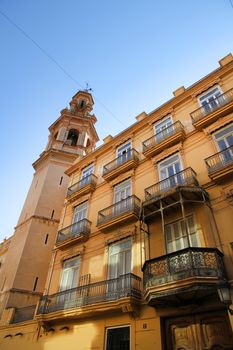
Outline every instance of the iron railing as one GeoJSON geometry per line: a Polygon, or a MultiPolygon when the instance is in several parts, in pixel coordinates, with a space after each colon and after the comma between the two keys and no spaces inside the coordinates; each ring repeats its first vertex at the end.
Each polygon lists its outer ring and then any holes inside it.
{"type": "Polygon", "coordinates": [[[78,191],[87,185],[92,184],[95,188],[97,181],[97,177],[93,174],[91,174],[83,178],[79,181],[68,188],[67,195],[68,197],[72,195],[74,193],[78,191]]]}
{"type": "Polygon", "coordinates": [[[116,169],[127,162],[131,160],[139,161],[139,153],[134,149],[130,149],[124,154],[123,154],[107,164],[103,166],[103,176],[116,169]]]}
{"type": "Polygon", "coordinates": [[[26,321],[35,319],[34,318],[35,311],[36,309],[36,305],[32,305],[32,306],[23,307],[21,308],[17,308],[15,311],[14,316],[11,322],[12,323],[17,323],[26,321]]]}
{"type": "Polygon", "coordinates": [[[146,261],[143,267],[144,285],[145,288],[156,286],[179,280],[182,280],[191,277],[216,277],[221,280],[225,280],[225,272],[223,262],[223,254],[216,248],[193,248],[186,248],[182,250],[167,254],[163,256],[146,261]]]}
{"type": "Polygon", "coordinates": [[[85,219],[83,219],[69,226],[62,229],[58,232],[56,243],[57,244],[69,239],[72,238],[82,237],[85,241],[88,237],[90,232],[91,223],[89,220],[85,219]]]}
{"type": "Polygon", "coordinates": [[[173,124],[169,126],[153,136],[146,140],[142,143],[143,147],[143,152],[147,151],[147,150],[152,148],[171,136],[181,131],[184,131],[184,128],[181,122],[179,121],[178,121],[173,124]]]}
{"type": "Polygon", "coordinates": [[[190,167],[189,167],[177,173],[176,174],[165,179],[145,189],[145,200],[149,200],[153,198],[159,197],[165,194],[178,186],[180,186],[198,185],[198,184],[195,171],[190,167]]]}
{"type": "Polygon", "coordinates": [[[200,107],[191,113],[190,114],[193,123],[194,123],[200,120],[209,114],[225,105],[230,102],[233,101],[233,89],[231,89],[227,91],[213,99],[209,102],[200,107]]]}
{"type": "Polygon", "coordinates": [[[102,224],[113,219],[114,218],[119,216],[128,212],[134,211],[135,214],[139,216],[141,203],[140,199],[136,196],[132,195],[100,211],[99,211],[98,215],[97,226],[102,224]]]}
{"type": "Polygon", "coordinates": [[[47,295],[42,298],[38,309],[37,314],[45,314],[56,311],[61,310],[73,308],[79,308],[87,305],[99,303],[104,302],[108,302],[120,299],[126,297],[134,297],[140,299],[141,297],[141,278],[131,273],[117,277],[116,278],[81,286],[64,291],[51,295],[47,295]]]}
{"type": "Polygon", "coordinates": [[[206,164],[208,169],[208,173],[211,174],[219,170],[232,164],[233,164],[233,146],[230,147],[225,149],[205,159],[206,164]]]}

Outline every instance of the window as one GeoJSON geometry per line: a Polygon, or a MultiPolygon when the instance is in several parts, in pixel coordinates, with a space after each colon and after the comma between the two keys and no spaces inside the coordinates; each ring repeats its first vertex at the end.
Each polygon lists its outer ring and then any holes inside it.
{"type": "Polygon", "coordinates": [[[230,162],[230,164],[233,160],[233,123],[225,128],[218,131],[214,134],[214,139],[221,154],[219,155],[221,162],[225,165],[230,162]]]}
{"type": "Polygon", "coordinates": [[[114,244],[109,247],[109,255],[108,276],[109,280],[107,291],[108,289],[108,299],[115,299],[115,297],[120,295],[125,297],[125,294],[130,287],[130,280],[129,276],[124,276],[131,273],[131,240],[125,240],[114,244]]]}
{"type": "Polygon", "coordinates": [[[215,109],[220,105],[224,103],[224,99],[225,100],[219,87],[216,87],[206,92],[199,97],[199,102],[202,107],[203,105],[203,109],[206,113],[210,112],[215,109]]]}
{"type": "Polygon", "coordinates": [[[233,124],[232,124],[227,127],[215,133],[214,138],[220,151],[221,151],[232,146],[233,146],[233,124]]]}
{"type": "Polygon", "coordinates": [[[129,179],[119,184],[114,187],[114,203],[120,202],[121,201],[125,199],[130,196],[131,196],[131,180],[129,179]]]}
{"type": "Polygon", "coordinates": [[[92,164],[82,170],[81,178],[80,182],[81,180],[81,187],[82,187],[89,183],[90,181],[90,177],[89,177],[92,173],[93,175],[94,169],[94,165],[92,164]]]}
{"type": "Polygon", "coordinates": [[[73,217],[73,223],[71,229],[71,233],[74,238],[77,234],[78,234],[84,229],[85,225],[85,221],[83,221],[87,216],[88,203],[86,202],[82,204],[76,207],[75,206],[73,217]]]}
{"type": "Polygon", "coordinates": [[[131,240],[125,240],[120,242],[113,244],[109,247],[109,269],[108,273],[109,279],[113,279],[131,272],[131,240]]]}
{"type": "Polygon", "coordinates": [[[130,327],[128,326],[126,327],[112,328],[108,328],[106,331],[106,345],[105,350],[130,350],[130,327]]]}
{"type": "Polygon", "coordinates": [[[76,207],[75,206],[73,217],[73,224],[78,222],[86,218],[87,214],[88,204],[89,203],[85,202],[81,204],[76,207]]]}
{"type": "Polygon", "coordinates": [[[120,165],[124,163],[128,160],[130,159],[131,155],[131,142],[127,142],[127,143],[119,147],[116,152],[117,162],[118,165],[120,165]]]}
{"type": "Polygon", "coordinates": [[[168,136],[172,131],[172,129],[168,127],[171,126],[173,124],[172,117],[170,116],[163,119],[163,120],[158,122],[154,125],[154,129],[155,137],[156,142],[160,142],[161,141],[168,136]]]}
{"type": "Polygon", "coordinates": [[[76,146],[78,140],[79,134],[79,132],[75,129],[70,129],[68,133],[67,139],[65,143],[72,146],[76,146]]]}
{"type": "Polygon", "coordinates": [[[181,172],[182,170],[182,166],[179,154],[176,154],[159,163],[159,168],[158,166],[159,172],[159,178],[161,182],[160,185],[160,191],[166,191],[173,187],[180,184],[180,185],[184,184],[185,179],[181,172]],[[161,180],[166,180],[167,178],[167,181],[163,181],[161,180]]]}
{"type": "Polygon", "coordinates": [[[59,291],[62,291],[69,290],[69,289],[77,287],[78,283],[79,274],[80,268],[80,259],[81,258],[77,257],[65,261],[63,265],[62,273],[60,283],[59,291]]]}
{"type": "MultiPolygon", "coordinates": [[[[165,225],[165,237],[166,241],[167,253],[171,253],[185,248],[188,247],[188,241],[186,229],[186,225],[183,219],[182,220],[178,220],[172,223],[165,225]]],[[[186,218],[188,227],[188,232],[190,244],[193,247],[198,247],[199,245],[199,240],[197,231],[193,216],[194,215],[191,215],[186,218]]]]}

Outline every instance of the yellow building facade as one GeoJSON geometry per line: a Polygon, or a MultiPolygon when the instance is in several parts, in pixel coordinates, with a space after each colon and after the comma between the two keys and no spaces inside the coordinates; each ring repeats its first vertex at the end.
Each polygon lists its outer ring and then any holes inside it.
{"type": "Polygon", "coordinates": [[[6,322],[0,327],[0,345],[3,350],[13,349],[58,350],[66,348],[73,350],[95,349],[112,350],[172,350],[179,349],[212,350],[233,348],[232,329],[233,325],[232,292],[233,270],[233,236],[232,232],[233,196],[233,58],[230,54],[219,61],[219,68],[186,89],[182,87],[173,92],[174,97],[149,114],[143,113],[136,117],[136,123],[114,137],[107,135],[102,146],[77,159],[65,172],[70,181],[61,216],[55,244],[53,249],[43,296],[37,304],[33,319],[25,320],[21,317],[15,323],[13,319],[14,308],[10,307],[4,309],[6,322]]]}

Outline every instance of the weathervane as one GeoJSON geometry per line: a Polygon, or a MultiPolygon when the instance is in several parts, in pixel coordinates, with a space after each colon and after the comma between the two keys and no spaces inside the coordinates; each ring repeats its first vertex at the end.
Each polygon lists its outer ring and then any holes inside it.
{"type": "Polygon", "coordinates": [[[85,90],[86,92],[93,91],[91,87],[90,89],[88,82],[86,82],[86,86],[85,90]]]}

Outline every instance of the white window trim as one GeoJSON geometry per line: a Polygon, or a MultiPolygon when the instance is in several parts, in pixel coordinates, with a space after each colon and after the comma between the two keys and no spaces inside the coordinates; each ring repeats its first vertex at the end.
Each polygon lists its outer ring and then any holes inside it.
{"type": "Polygon", "coordinates": [[[200,98],[204,96],[213,90],[217,88],[218,88],[220,93],[223,94],[223,92],[220,86],[218,85],[214,85],[216,86],[213,86],[204,92],[200,95],[199,94],[197,98],[199,106],[202,107],[203,107],[202,102],[201,103],[200,98]]]}
{"type": "MultiPolygon", "coordinates": [[[[233,123],[228,123],[230,124],[226,125],[223,127],[217,130],[212,134],[213,136],[213,140],[215,144],[216,148],[218,152],[221,151],[218,144],[218,139],[216,139],[215,135],[221,131],[223,131],[228,128],[228,127],[233,126],[233,123]]],[[[232,133],[233,135],[233,132],[232,133]]]]}
{"type": "MultiPolygon", "coordinates": [[[[198,224],[197,223],[196,216],[194,212],[191,212],[186,215],[185,219],[192,216],[193,218],[194,225],[197,236],[198,247],[201,247],[201,240],[200,238],[199,231],[201,231],[198,224]]],[[[168,225],[172,225],[177,222],[184,220],[183,217],[180,217],[175,220],[173,220],[165,224],[165,226],[168,225]]],[[[164,237],[165,246],[165,250],[167,253],[168,248],[168,244],[166,234],[164,237]]],[[[190,237],[190,234],[189,235],[190,237]]]]}
{"type": "Polygon", "coordinates": [[[164,159],[159,162],[158,163],[158,167],[159,181],[163,181],[161,179],[161,171],[160,173],[161,168],[160,165],[167,160],[168,160],[176,155],[178,155],[180,163],[181,169],[180,171],[183,171],[184,170],[183,161],[182,163],[182,158],[179,152],[178,152],[176,153],[175,153],[168,157],[164,159]]]}
{"type": "Polygon", "coordinates": [[[81,172],[80,180],[84,179],[83,178],[83,172],[89,169],[89,168],[93,168],[93,170],[92,174],[94,174],[94,164],[92,163],[86,167],[83,168],[81,172]]]}
{"type": "Polygon", "coordinates": [[[77,205],[73,208],[72,223],[73,224],[77,222],[74,222],[75,211],[77,207],[81,206],[85,204],[86,204],[87,208],[86,211],[86,215],[84,219],[87,219],[88,217],[89,205],[88,201],[84,201],[86,202],[83,202],[77,205]]]}
{"type": "MultiPolygon", "coordinates": [[[[123,242],[130,241],[131,258],[131,262],[130,266],[131,274],[133,270],[133,242],[131,238],[129,237],[124,238],[126,239],[122,239],[116,242],[114,242],[110,244],[109,243],[108,252],[108,268],[109,266],[110,255],[111,257],[110,250],[111,246],[112,246],[123,243],[123,242]]],[[[109,268],[108,269],[107,273],[108,275],[108,279],[109,277],[109,268]]],[[[126,250],[122,250],[122,251],[126,251],[126,250]]],[[[116,255],[114,254],[112,254],[112,255],[116,255]]],[[[128,248],[127,250],[128,251],[128,248]]]]}
{"type": "Polygon", "coordinates": [[[157,132],[156,131],[156,126],[157,126],[161,123],[165,121],[167,120],[165,119],[171,119],[172,124],[174,124],[173,117],[172,115],[168,115],[164,117],[153,124],[153,128],[154,134],[155,136],[157,132]]]}
{"type": "Polygon", "coordinates": [[[107,350],[107,330],[110,329],[126,328],[127,326],[129,329],[129,334],[130,350],[131,348],[131,325],[129,324],[125,324],[127,325],[122,325],[114,326],[106,327],[105,330],[105,345],[104,350],[107,350]]]}
{"type": "Polygon", "coordinates": [[[132,149],[132,142],[133,141],[129,140],[124,143],[120,145],[116,148],[116,159],[118,156],[118,152],[120,148],[122,148],[128,144],[130,144],[130,149],[132,149]]]}
{"type": "Polygon", "coordinates": [[[117,186],[119,186],[124,183],[128,181],[130,182],[130,194],[131,192],[130,196],[132,196],[132,179],[130,178],[127,179],[115,185],[113,189],[113,204],[117,203],[115,201],[116,190],[117,186]]]}

